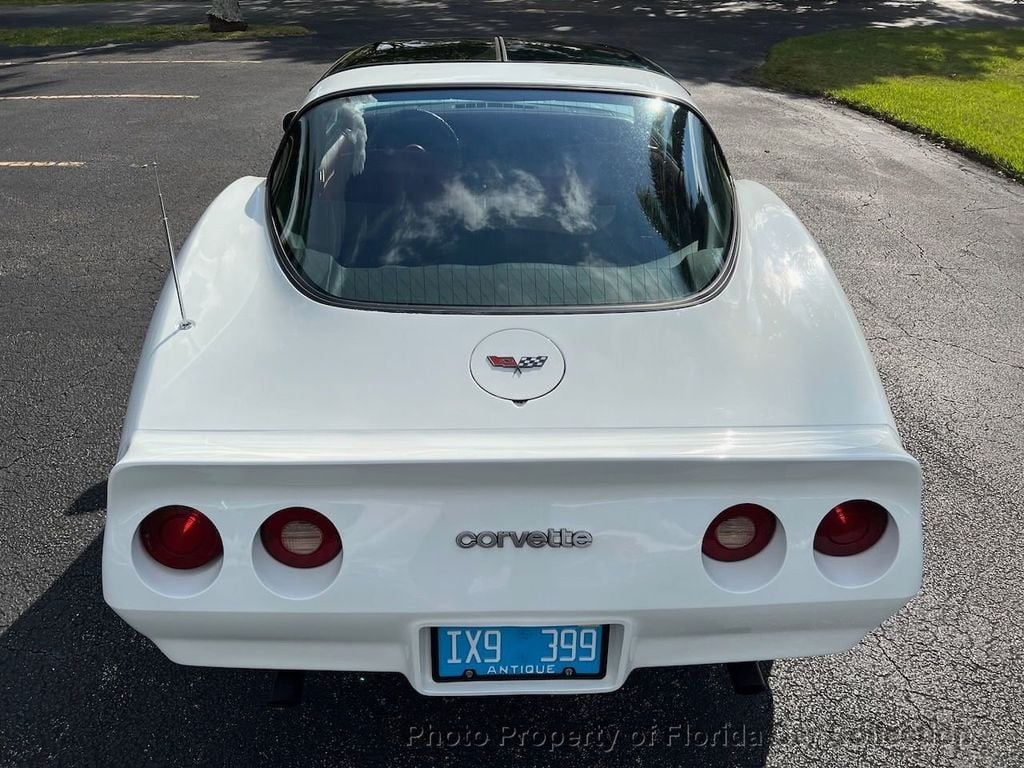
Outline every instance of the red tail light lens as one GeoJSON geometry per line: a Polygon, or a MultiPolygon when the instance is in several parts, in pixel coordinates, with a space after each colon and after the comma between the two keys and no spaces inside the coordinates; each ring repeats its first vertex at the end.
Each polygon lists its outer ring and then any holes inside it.
{"type": "Polygon", "coordinates": [[[342,550],[341,538],[335,526],[322,514],[314,510],[301,507],[293,507],[278,511],[264,522],[260,530],[261,540],[266,550],[273,558],[286,565],[298,568],[311,568],[323,565],[335,558],[342,550]]]}
{"type": "Polygon", "coordinates": [[[148,515],[140,525],[140,536],[143,546],[153,559],[165,566],[176,569],[194,569],[209,563],[221,555],[223,550],[221,538],[216,528],[210,520],[198,510],[185,506],[174,505],[160,508],[148,515]]]}
{"type": "Polygon", "coordinates": [[[769,543],[775,531],[776,525],[776,517],[770,510],[755,504],[740,504],[729,508],[718,515],[708,527],[703,540],[702,551],[708,557],[718,561],[731,562],[747,559],[761,552],[769,543]]]}
{"type": "Polygon", "coordinates": [[[863,500],[851,500],[836,506],[822,519],[815,534],[814,547],[819,553],[835,556],[850,556],[866,551],[880,540],[886,529],[888,522],[888,514],[884,507],[874,502],[863,500]]]}

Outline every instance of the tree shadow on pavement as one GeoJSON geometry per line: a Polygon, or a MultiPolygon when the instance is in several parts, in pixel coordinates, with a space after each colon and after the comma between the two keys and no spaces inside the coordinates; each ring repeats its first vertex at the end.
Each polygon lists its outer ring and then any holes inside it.
{"type": "MultiPolygon", "coordinates": [[[[450,36],[518,36],[608,43],[630,48],[661,63],[678,76],[693,82],[727,81],[760,62],[770,46],[786,38],[834,29],[926,23],[1009,25],[1024,23],[1024,6],[1005,0],[978,0],[969,4],[930,0],[912,3],[862,2],[858,0],[753,0],[741,3],[716,0],[673,0],[626,5],[609,0],[593,0],[589,3],[524,1],[481,4],[472,0],[441,0],[430,4],[408,0],[396,0],[386,3],[364,0],[335,3],[306,0],[250,0],[242,5],[247,18],[252,23],[298,23],[312,30],[311,36],[212,44],[219,46],[246,46],[244,50],[266,59],[327,64],[353,46],[380,39],[450,36]]],[[[44,6],[8,10],[4,26],[55,25],[54,9],[60,9],[60,24],[105,23],[169,23],[202,21],[200,5],[176,2],[147,5],[123,2],[96,5],[44,6]]],[[[7,49],[2,58],[34,60],[44,56],[122,56],[135,50],[158,51],[173,46],[180,51],[206,43],[97,46],[80,52],[49,49],[7,49]]]]}
{"type": "Polygon", "coordinates": [[[52,84],[58,82],[57,80],[51,80],[41,81],[37,80],[30,83],[17,85],[11,83],[18,75],[17,71],[5,71],[0,68],[0,96],[10,97],[15,96],[30,95],[41,88],[52,84]]]}
{"type": "Polygon", "coordinates": [[[101,540],[95,540],[68,569],[3,635],[4,654],[0,663],[0,694],[4,702],[0,742],[6,745],[1,764],[241,765],[374,766],[415,765],[617,765],[638,763],[663,766],[764,766],[771,737],[773,710],[771,693],[742,697],[732,693],[724,668],[716,666],[636,671],[618,693],[588,696],[434,698],[421,696],[398,674],[319,673],[308,676],[305,703],[289,710],[266,706],[272,675],[266,671],[206,669],[174,665],[104,605],[100,585],[101,540]]]}

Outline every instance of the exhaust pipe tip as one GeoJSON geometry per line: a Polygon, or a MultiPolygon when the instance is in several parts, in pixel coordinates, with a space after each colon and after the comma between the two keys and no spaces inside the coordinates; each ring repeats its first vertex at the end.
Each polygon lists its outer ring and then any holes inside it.
{"type": "Polygon", "coordinates": [[[739,695],[757,695],[768,691],[768,686],[763,673],[760,662],[756,661],[727,663],[726,666],[734,692],[739,695]]]}
{"type": "Polygon", "coordinates": [[[279,670],[275,674],[268,706],[275,708],[292,708],[302,703],[305,679],[305,672],[293,670],[279,670]]]}

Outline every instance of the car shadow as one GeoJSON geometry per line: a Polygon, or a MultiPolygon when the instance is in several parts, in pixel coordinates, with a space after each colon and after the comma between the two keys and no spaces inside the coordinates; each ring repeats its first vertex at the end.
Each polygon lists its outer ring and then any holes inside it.
{"type": "MultiPolygon", "coordinates": [[[[605,695],[447,698],[422,697],[398,674],[315,673],[308,676],[303,704],[280,710],[267,705],[273,674],[265,671],[178,667],[113,614],[102,601],[100,574],[101,539],[97,539],[2,636],[4,651],[0,665],[0,687],[6,715],[0,719],[0,743],[15,744],[26,753],[3,755],[17,764],[230,765],[277,764],[340,766],[447,765],[545,765],[573,761],[588,765],[646,764],[664,766],[764,766],[772,734],[772,694],[734,695],[723,666],[636,671],[620,691],[605,695]]],[[[88,489],[73,507],[93,507],[99,484],[88,489]]]]}
{"type": "Polygon", "coordinates": [[[107,502],[107,481],[103,480],[92,485],[80,494],[67,508],[66,514],[70,516],[89,514],[106,510],[107,502]]]}

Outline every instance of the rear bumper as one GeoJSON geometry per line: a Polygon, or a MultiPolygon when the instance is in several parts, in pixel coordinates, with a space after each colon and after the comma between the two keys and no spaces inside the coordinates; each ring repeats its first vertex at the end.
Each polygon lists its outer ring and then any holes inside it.
{"type": "Polygon", "coordinates": [[[426,615],[202,613],[128,610],[120,613],[135,628],[149,636],[171,660],[184,664],[218,667],[399,672],[405,675],[416,690],[426,695],[462,695],[607,692],[619,688],[634,668],[711,663],[817,655],[846,650],[904,604],[903,598],[837,604],[803,603],[780,606],[756,606],[741,610],[646,611],[629,614],[565,613],[526,616],[447,614],[426,615]],[[550,624],[556,623],[611,624],[607,675],[603,680],[437,683],[432,679],[428,627],[456,623],[467,625],[550,624]]]}
{"type": "Polygon", "coordinates": [[[919,588],[921,570],[920,475],[917,464],[881,434],[809,439],[784,443],[775,434],[772,453],[735,439],[744,451],[711,442],[707,432],[694,440],[703,449],[688,452],[681,437],[643,455],[565,459],[492,457],[434,460],[394,458],[357,463],[337,456],[270,463],[256,451],[219,450],[240,459],[216,463],[193,456],[142,460],[130,450],[112,474],[103,567],[104,596],[113,609],[176,662],[206,666],[400,672],[423,694],[459,695],[616,690],[634,668],[818,655],[846,650],[900,608],[919,588]],[[437,683],[431,677],[429,627],[440,625],[545,625],[611,624],[607,676],[600,680],[437,683]],[[152,561],[138,543],[137,525],[149,511],[168,503],[190,504],[206,513],[222,533],[224,557],[195,573],[170,571],[152,561]],[[341,560],[314,570],[289,569],[268,558],[258,539],[259,524],[276,510],[289,505],[313,506],[335,522],[345,543],[341,560]],[[759,502],[775,512],[779,522],[775,537],[764,552],[741,563],[715,563],[702,555],[700,545],[706,525],[725,507],[742,502],[759,502]],[[832,505],[851,498],[872,498],[890,510],[890,525],[881,542],[861,556],[823,559],[811,546],[817,523],[832,505]],[[459,548],[454,541],[460,531],[549,529],[589,530],[594,544],[585,548],[459,548]]]}

